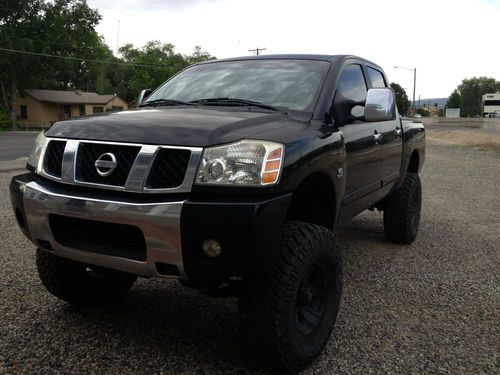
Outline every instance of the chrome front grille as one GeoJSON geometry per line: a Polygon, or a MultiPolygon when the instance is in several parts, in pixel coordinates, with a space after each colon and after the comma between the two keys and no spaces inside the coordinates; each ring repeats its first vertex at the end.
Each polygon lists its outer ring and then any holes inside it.
{"type": "Polygon", "coordinates": [[[44,146],[37,173],[61,183],[132,192],[159,193],[174,193],[189,192],[193,183],[197,166],[201,156],[202,148],[136,144],[48,138],[44,146]],[[103,174],[103,169],[108,172],[103,174]]]}
{"type": "Polygon", "coordinates": [[[141,149],[141,146],[125,146],[113,144],[104,144],[80,142],[78,149],[76,160],[76,180],[84,182],[106,185],[119,186],[124,187],[127,181],[130,172],[136,158],[141,149]],[[107,176],[101,176],[98,172],[95,165],[96,160],[102,155],[108,153],[112,153],[116,158],[117,166],[111,174],[107,176]]]}

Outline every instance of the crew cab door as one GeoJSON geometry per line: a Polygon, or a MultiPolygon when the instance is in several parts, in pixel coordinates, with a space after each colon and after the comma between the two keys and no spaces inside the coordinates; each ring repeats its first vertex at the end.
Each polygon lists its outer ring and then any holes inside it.
{"type": "MultiPolygon", "coordinates": [[[[346,150],[346,166],[345,175],[346,183],[343,204],[349,206],[352,202],[359,201],[360,211],[369,206],[365,199],[359,200],[381,187],[382,159],[382,149],[379,143],[381,136],[379,123],[367,122],[362,120],[367,92],[367,86],[362,66],[354,63],[346,66],[342,69],[335,94],[333,104],[335,125],[339,130],[344,138],[346,150]]],[[[358,211],[354,206],[352,211],[358,211]]]]}
{"type": "MultiPolygon", "coordinates": [[[[402,127],[400,119],[397,114],[394,119],[386,121],[376,122],[377,129],[382,135],[380,142],[379,142],[382,148],[382,180],[384,186],[396,180],[399,176],[402,159],[402,127]]],[[[366,66],[369,88],[378,88],[389,87],[385,78],[382,72],[373,67],[366,66]]]]}

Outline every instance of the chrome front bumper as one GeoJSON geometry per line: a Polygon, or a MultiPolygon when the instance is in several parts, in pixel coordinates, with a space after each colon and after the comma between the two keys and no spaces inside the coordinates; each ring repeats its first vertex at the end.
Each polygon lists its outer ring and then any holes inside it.
{"type": "MultiPolygon", "coordinates": [[[[180,225],[181,213],[184,201],[140,203],[117,199],[108,200],[88,193],[80,193],[76,195],[53,185],[40,180],[27,182],[13,181],[17,186],[11,186],[11,194],[17,190],[18,202],[22,202],[23,207],[14,207],[17,218],[19,209],[21,223],[25,225],[24,231],[35,245],[44,248],[41,244],[50,244],[49,248],[55,255],[93,265],[100,266],[148,277],[170,277],[187,278],[184,268],[182,255],[180,225]],[[55,214],[100,222],[132,225],[140,229],[143,233],[146,245],[146,261],[140,261],[97,253],[64,246],[57,242],[53,235],[49,221],[49,214],[55,214]],[[161,272],[160,265],[176,266],[179,274],[161,272]]],[[[13,205],[20,205],[13,200],[13,205]]]]}

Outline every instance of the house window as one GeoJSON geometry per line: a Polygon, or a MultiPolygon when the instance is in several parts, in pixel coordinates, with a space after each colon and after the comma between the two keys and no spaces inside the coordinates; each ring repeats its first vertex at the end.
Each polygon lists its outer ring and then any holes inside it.
{"type": "Polygon", "coordinates": [[[114,111],[123,110],[123,106],[113,106],[110,108],[114,111]]]}
{"type": "Polygon", "coordinates": [[[102,113],[104,110],[105,109],[101,106],[94,106],[93,109],[93,113],[102,113]]]}
{"type": "Polygon", "coordinates": [[[27,109],[27,105],[21,105],[20,108],[20,119],[22,119],[26,120],[28,118],[27,109]]]}
{"type": "Polygon", "coordinates": [[[79,112],[80,116],[84,116],[86,113],[85,109],[85,105],[79,105],[79,112]]]}

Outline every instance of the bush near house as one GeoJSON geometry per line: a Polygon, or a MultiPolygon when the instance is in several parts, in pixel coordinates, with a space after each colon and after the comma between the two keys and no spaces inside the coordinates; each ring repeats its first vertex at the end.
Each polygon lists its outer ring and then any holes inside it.
{"type": "Polygon", "coordinates": [[[0,131],[2,131],[7,130],[11,128],[11,123],[9,114],[5,111],[1,109],[0,110],[0,131]]]}

